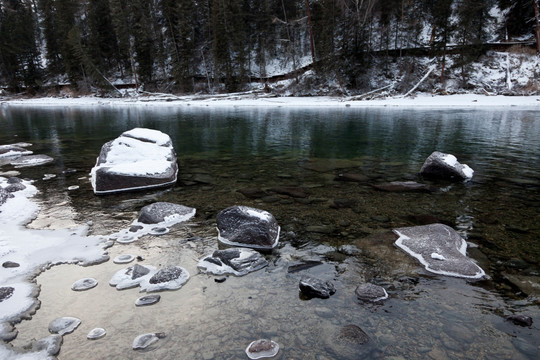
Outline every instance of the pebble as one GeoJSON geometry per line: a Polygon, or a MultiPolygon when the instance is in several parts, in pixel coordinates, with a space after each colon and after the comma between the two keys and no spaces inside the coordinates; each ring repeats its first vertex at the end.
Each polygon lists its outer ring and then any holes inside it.
{"type": "Polygon", "coordinates": [[[145,306],[152,305],[160,301],[161,297],[160,295],[156,294],[150,294],[152,295],[147,295],[139,298],[135,301],[135,305],[138,306],[145,306]]]}
{"type": "Polygon", "coordinates": [[[98,281],[96,279],[92,278],[84,278],[77,281],[72,284],[71,289],[75,291],[84,291],[93,288],[98,285],[98,281]]]}
{"type": "Polygon", "coordinates": [[[81,320],[77,318],[73,317],[61,317],[51,321],[48,327],[49,332],[61,335],[68,334],[72,332],[81,324],[81,320]]]}
{"type": "Polygon", "coordinates": [[[106,330],[102,328],[94,328],[88,333],[87,338],[87,339],[92,340],[96,340],[101,338],[105,336],[106,334],[106,330]]]}

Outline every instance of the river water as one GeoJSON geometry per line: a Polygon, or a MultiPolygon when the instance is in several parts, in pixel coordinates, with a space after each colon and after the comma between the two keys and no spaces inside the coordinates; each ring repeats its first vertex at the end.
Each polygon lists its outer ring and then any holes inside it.
{"type": "MultiPolygon", "coordinates": [[[[193,276],[181,290],[163,293],[159,304],[137,309],[133,303],[140,295],[136,289],[118,291],[107,284],[113,273],[123,267],[110,262],[90,267],[58,265],[38,276],[41,307],[31,320],[18,324],[19,336],[12,344],[20,347],[30,340],[48,335],[47,324],[58,316],[75,316],[83,319],[80,328],[65,337],[59,359],[245,359],[244,350],[253,339],[271,338],[282,346],[278,359],[419,359],[532,359],[540,357],[540,203],[540,111],[521,109],[344,109],[237,108],[221,109],[169,108],[38,108],[0,107],[0,145],[22,141],[32,143],[33,154],[46,154],[56,158],[52,165],[20,169],[22,177],[35,179],[42,213],[29,227],[52,228],[91,221],[90,234],[108,235],[129,225],[141,207],[155,201],[169,201],[197,208],[197,216],[186,224],[176,225],[167,235],[145,237],[129,245],[115,244],[109,251],[111,258],[123,252],[141,256],[145,265],[182,265],[193,276]],[[149,127],[171,135],[179,160],[179,181],[173,189],[96,197],[92,192],[88,175],[103,143],[134,127],[149,127]],[[267,256],[270,267],[243,277],[230,277],[222,284],[196,270],[197,260],[217,248],[215,217],[220,210],[233,205],[248,205],[272,212],[283,229],[279,248],[267,256]],[[452,226],[469,241],[468,254],[489,274],[486,280],[472,281],[430,274],[394,245],[393,228],[417,225],[434,219],[452,226]],[[376,190],[373,185],[396,180],[424,181],[417,174],[426,157],[436,150],[453,154],[476,171],[472,182],[464,183],[429,182],[441,190],[435,193],[393,193],[376,190]],[[305,272],[333,282],[338,292],[329,299],[306,299],[299,295],[298,280],[305,272]],[[384,286],[391,297],[381,305],[367,305],[356,300],[354,289],[366,280],[384,286]],[[371,339],[363,345],[338,341],[337,334],[342,327],[353,324],[360,327],[371,339]],[[167,336],[143,352],[131,350],[132,339],[145,332],[163,332],[167,336]],[[95,277],[101,284],[86,292],[71,292],[70,284],[83,277],[95,277]],[[511,314],[529,315],[536,321],[532,327],[520,327],[504,319],[511,314]],[[323,264],[297,273],[288,273],[288,267],[306,260],[319,260],[323,264]],[[86,334],[96,326],[107,329],[107,337],[94,341],[86,340],[86,334]],[[358,181],[337,181],[338,174],[354,174],[358,181]],[[263,194],[251,199],[241,193],[254,188],[263,194]],[[42,180],[45,173],[58,175],[51,180],[42,180]],[[292,187],[296,193],[283,194],[283,189],[292,187]]],[[[7,164],[0,171],[12,170],[7,164]]]]}

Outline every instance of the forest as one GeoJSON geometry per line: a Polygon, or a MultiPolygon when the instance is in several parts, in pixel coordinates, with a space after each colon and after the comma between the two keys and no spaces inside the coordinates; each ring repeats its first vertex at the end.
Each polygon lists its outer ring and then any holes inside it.
{"type": "Polygon", "coordinates": [[[538,0],[201,0],[0,0],[0,87],[9,92],[38,93],[66,85],[81,93],[101,92],[112,94],[121,85],[149,91],[159,91],[182,94],[195,93],[236,92],[246,90],[251,83],[264,83],[286,78],[298,80],[298,76],[309,70],[313,82],[335,84],[335,88],[345,91],[369,90],[379,85],[371,81],[371,71],[375,68],[382,77],[397,62],[402,73],[417,74],[424,58],[437,63],[439,81],[444,81],[445,71],[457,71],[466,83],[469,65],[488,51],[506,49],[505,45],[518,44],[536,56],[538,40],[538,0]]]}

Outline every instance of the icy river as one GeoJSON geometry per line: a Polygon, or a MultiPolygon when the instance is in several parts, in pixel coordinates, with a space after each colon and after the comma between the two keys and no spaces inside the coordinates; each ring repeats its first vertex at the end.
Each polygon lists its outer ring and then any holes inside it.
{"type": "MultiPolygon", "coordinates": [[[[34,154],[46,154],[56,159],[49,165],[16,169],[22,178],[32,179],[39,192],[32,199],[42,207],[39,215],[28,227],[53,229],[88,223],[91,235],[109,235],[131,224],[142,206],[161,200],[197,208],[197,216],[161,236],[146,236],[130,244],[116,244],[107,250],[111,258],[128,253],[139,257],[139,263],[157,266],[178,264],[188,270],[192,277],[180,290],[161,292],[160,303],[138,308],[133,303],[141,295],[136,288],[119,291],[107,284],[113,274],[124,266],[109,261],[95,266],[57,265],[36,277],[41,305],[33,317],[16,325],[19,335],[10,343],[20,349],[31,340],[49,336],[48,323],[60,316],[75,316],[83,321],[77,330],[65,336],[58,359],[247,359],[244,350],[251,341],[262,338],[273,339],[281,348],[275,359],[539,359],[540,346],[540,111],[521,109],[418,109],[388,108],[356,109],[232,108],[25,107],[2,106],[0,113],[0,145],[28,141],[34,154]],[[135,126],[156,129],[170,135],[178,157],[180,177],[175,187],[165,190],[101,196],[93,195],[88,175],[103,144],[135,126]],[[216,213],[231,205],[246,205],[272,212],[282,229],[278,247],[266,257],[270,266],[242,277],[228,276],[223,283],[197,271],[197,260],[217,249],[216,213]],[[488,274],[485,279],[475,281],[432,274],[396,246],[392,229],[440,221],[455,228],[468,242],[468,254],[488,274]],[[425,159],[435,150],[453,154],[475,171],[472,181],[462,183],[428,182],[417,175],[425,159]],[[306,272],[334,283],[337,292],[328,299],[306,298],[299,294],[298,281],[306,272]],[[386,287],[390,298],[378,304],[365,304],[355,297],[355,287],[367,281],[386,287]],[[382,183],[413,180],[437,187],[438,192],[387,192],[373,187],[382,183]],[[166,336],[142,352],[131,349],[133,340],[138,334],[160,332],[166,336]],[[364,343],[341,339],[340,331],[350,324],[361,328],[370,339],[364,343]],[[98,287],[78,293],[69,289],[76,280],[89,276],[99,280],[98,287]],[[531,326],[521,326],[506,319],[512,315],[525,315],[535,320],[531,326]],[[108,334],[99,340],[86,340],[89,330],[104,327],[108,334]],[[319,265],[303,269],[295,266],[309,261],[319,265]]],[[[15,170],[10,164],[0,166],[0,172],[15,170]]]]}

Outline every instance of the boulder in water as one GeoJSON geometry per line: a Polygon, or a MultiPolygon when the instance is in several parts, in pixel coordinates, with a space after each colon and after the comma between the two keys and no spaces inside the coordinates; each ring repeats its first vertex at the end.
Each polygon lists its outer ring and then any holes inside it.
{"type": "Polygon", "coordinates": [[[160,131],[142,128],[135,128],[121,134],[118,138],[104,144],[95,165],[91,171],[91,182],[95,194],[101,194],[170,186],[176,183],[178,169],[175,152],[170,137],[160,131]]]}
{"type": "Polygon", "coordinates": [[[378,302],[384,300],[388,298],[388,294],[384,288],[380,286],[370,283],[365,283],[358,286],[355,291],[356,296],[361,300],[367,302],[378,302]]]}
{"type": "Polygon", "coordinates": [[[221,211],[217,216],[218,240],[226,245],[244,247],[266,250],[270,250],[277,246],[279,239],[280,228],[276,220],[273,215],[266,211],[245,206],[232,206],[221,211]]]}
{"type": "Polygon", "coordinates": [[[454,155],[435,151],[426,159],[420,171],[420,174],[425,177],[443,179],[457,181],[470,180],[473,176],[474,171],[467,165],[459,163],[457,159],[454,155]]]}
{"type": "Polygon", "coordinates": [[[301,279],[299,283],[299,289],[305,296],[311,297],[328,298],[336,292],[336,290],[334,286],[331,282],[322,280],[308,275],[304,275],[301,279]]]}
{"type": "Polygon", "coordinates": [[[170,222],[174,220],[175,223],[189,220],[191,218],[195,215],[196,209],[182,205],[165,202],[157,202],[143,207],[139,213],[138,222],[145,224],[157,224],[163,222],[170,222]]]}

